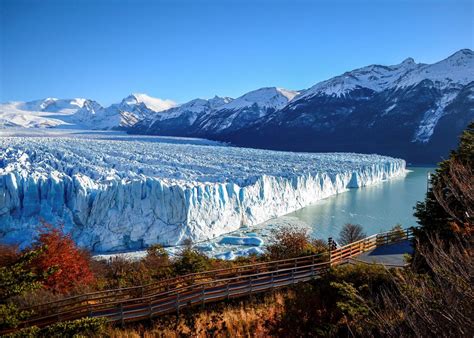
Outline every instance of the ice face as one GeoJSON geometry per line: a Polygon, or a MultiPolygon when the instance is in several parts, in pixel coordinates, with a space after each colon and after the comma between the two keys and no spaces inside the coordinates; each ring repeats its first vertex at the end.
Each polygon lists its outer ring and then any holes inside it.
{"type": "Polygon", "coordinates": [[[210,145],[177,144],[152,141],[152,138],[133,140],[121,139],[115,140],[82,138],[16,137],[0,137],[0,241],[28,244],[36,233],[40,217],[54,224],[62,223],[78,244],[97,252],[139,249],[155,243],[170,245],[180,244],[187,239],[197,242],[237,230],[243,226],[251,226],[296,210],[324,198],[352,188],[365,186],[404,174],[406,161],[383,156],[341,153],[316,154],[280,152],[210,145]]]}

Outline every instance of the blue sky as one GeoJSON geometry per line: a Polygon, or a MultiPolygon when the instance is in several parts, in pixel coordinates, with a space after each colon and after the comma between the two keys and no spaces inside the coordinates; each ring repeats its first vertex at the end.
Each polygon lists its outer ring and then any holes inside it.
{"type": "Polygon", "coordinates": [[[103,104],[115,102],[133,92],[142,92],[157,97],[171,99],[181,103],[197,97],[208,98],[217,95],[235,97],[259,87],[276,86],[292,89],[301,89],[348,70],[369,64],[395,64],[410,56],[418,62],[431,63],[444,58],[462,48],[474,48],[473,1],[410,0],[402,1],[379,0],[365,1],[297,1],[260,0],[248,1],[195,1],[55,0],[0,0],[0,101],[29,100],[47,97],[82,97],[94,99],[103,104]]]}

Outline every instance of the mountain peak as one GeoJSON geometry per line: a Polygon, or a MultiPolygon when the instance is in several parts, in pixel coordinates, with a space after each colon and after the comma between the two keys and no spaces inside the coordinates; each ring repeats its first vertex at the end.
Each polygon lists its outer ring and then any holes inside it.
{"type": "Polygon", "coordinates": [[[129,105],[143,104],[149,109],[155,112],[158,112],[169,109],[178,105],[174,101],[166,99],[155,98],[143,93],[133,93],[128,96],[122,100],[122,104],[129,105]]]}
{"type": "Polygon", "coordinates": [[[214,97],[208,100],[209,103],[212,108],[217,108],[221,106],[229,103],[233,101],[233,98],[227,97],[222,97],[215,95],[214,97]]]}
{"type": "Polygon", "coordinates": [[[402,63],[404,65],[411,65],[416,63],[414,59],[410,57],[406,58],[402,63]]]}
{"type": "Polygon", "coordinates": [[[290,101],[296,96],[300,93],[298,91],[288,90],[283,88],[279,88],[279,87],[275,89],[284,96],[290,101]]]}
{"type": "Polygon", "coordinates": [[[221,109],[239,109],[253,106],[255,104],[261,108],[265,109],[270,108],[279,109],[286,105],[286,104],[298,94],[298,92],[293,91],[281,88],[273,87],[265,87],[249,92],[243,95],[229,103],[224,105],[221,109]]]}
{"type": "Polygon", "coordinates": [[[471,56],[471,58],[474,54],[474,51],[470,49],[466,48],[464,49],[462,49],[456,52],[452,55],[449,57],[456,56],[471,56]]]}
{"type": "Polygon", "coordinates": [[[461,49],[450,56],[441,62],[449,60],[447,61],[449,61],[457,63],[461,62],[466,61],[472,60],[474,56],[474,52],[472,50],[468,49],[461,49]]]}

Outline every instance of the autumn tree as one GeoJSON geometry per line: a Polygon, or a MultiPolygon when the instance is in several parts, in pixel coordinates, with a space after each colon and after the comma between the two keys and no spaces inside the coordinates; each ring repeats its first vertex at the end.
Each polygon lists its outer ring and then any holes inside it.
{"type": "Polygon", "coordinates": [[[352,224],[348,223],[344,225],[339,234],[339,244],[343,246],[354,242],[363,239],[367,236],[365,232],[364,233],[363,228],[361,225],[357,224],[352,224]]]}
{"type": "Polygon", "coordinates": [[[70,235],[64,234],[60,228],[55,228],[49,224],[44,224],[37,239],[30,249],[35,250],[39,248],[44,248],[41,254],[36,257],[31,263],[34,268],[40,271],[47,271],[53,266],[56,271],[52,274],[43,282],[44,286],[52,290],[64,293],[71,291],[77,285],[82,285],[89,284],[94,281],[94,277],[91,271],[87,253],[76,246],[70,235]]]}
{"type": "Polygon", "coordinates": [[[326,252],[327,248],[325,242],[315,239],[311,239],[307,229],[288,226],[286,226],[279,229],[273,233],[273,241],[266,249],[268,256],[272,259],[279,259],[294,258],[314,254],[326,252]]]}

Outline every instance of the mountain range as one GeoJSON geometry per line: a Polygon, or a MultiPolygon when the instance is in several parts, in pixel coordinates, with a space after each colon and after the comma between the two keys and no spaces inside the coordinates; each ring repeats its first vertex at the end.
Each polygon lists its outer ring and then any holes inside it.
{"type": "Polygon", "coordinates": [[[217,96],[211,99],[197,99],[179,105],[172,101],[153,98],[143,94],[132,94],[118,103],[105,108],[95,101],[84,99],[63,100],[51,98],[29,102],[11,102],[0,105],[0,127],[42,127],[96,129],[123,129],[135,134],[200,137],[229,142],[235,145],[248,147],[309,152],[334,151],[372,153],[401,157],[412,163],[435,163],[442,159],[456,145],[458,135],[474,117],[474,52],[469,49],[462,49],[445,59],[433,64],[416,63],[411,57],[398,64],[389,66],[373,65],[353,70],[319,83],[305,90],[295,91],[273,87],[257,89],[235,99],[217,96]]]}

